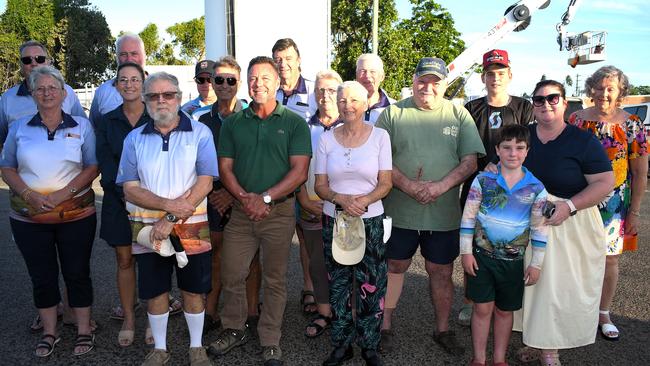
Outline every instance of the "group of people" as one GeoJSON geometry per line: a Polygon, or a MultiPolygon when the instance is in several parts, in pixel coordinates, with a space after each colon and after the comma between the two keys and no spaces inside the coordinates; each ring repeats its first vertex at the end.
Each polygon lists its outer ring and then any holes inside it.
{"type": "Polygon", "coordinates": [[[117,76],[97,88],[88,118],[40,42],[28,41],[20,47],[22,83],[6,91],[0,99],[1,176],[11,190],[10,228],[30,274],[38,316],[32,328],[43,332],[34,350],[37,357],[48,357],[58,344],[57,319],[60,313],[78,328],[72,355],[80,356],[94,349],[96,324],[90,319],[93,294],[89,265],[97,222],[91,183],[99,174],[103,193],[99,236],[115,249],[119,305],[110,315],[123,321],[117,342],[126,348],[134,342],[136,309],[143,302],[147,312],[146,343],[154,345],[142,365],[165,365],[170,359],[166,340],[168,316],[183,311],[189,331],[190,365],[212,365],[209,353],[218,357],[246,343],[256,332],[265,366],[282,365],[281,332],[287,296],[287,266],[293,234],[299,236],[303,288],[300,299],[303,312],[310,316],[304,336],[314,339],[330,329],[332,349],[322,365],[335,366],[353,358],[356,342],[367,365],[379,365],[397,346],[392,324],[408,268],[418,248],[425,260],[434,315],[432,340],[448,354],[460,357],[465,351],[450,326],[453,298],[452,265],[459,256],[466,275],[464,302],[458,323],[471,325],[473,353],[470,365],[487,365],[487,342],[494,317],[493,364],[504,366],[512,328],[523,332],[524,348],[516,352],[519,359],[560,366],[558,350],[593,344],[597,326],[604,339],[617,340],[620,333],[608,315],[617,284],[619,255],[637,232],[648,167],[646,136],[640,119],[619,108],[630,87],[627,77],[613,65],[600,68],[586,81],[585,91],[595,104],[564,119],[567,102],[563,85],[549,79],[536,84],[531,102],[507,93],[512,76],[508,52],[494,49],[484,54],[482,78],[488,94],[463,106],[445,99],[447,68],[443,59],[422,57],[413,73],[412,96],[396,102],[380,87],[385,75],[380,57],[364,53],[357,60],[355,81],[345,81],[333,70],[319,71],[313,81],[301,75],[299,47],[289,38],[277,40],[269,56],[253,57],[245,72],[250,101],[237,99],[243,70],[232,56],[198,62],[194,71],[199,97],[182,106],[178,78],[164,72],[146,75],[144,44],[136,34],[124,34],[116,40],[117,76]],[[173,272],[182,298],[171,297],[173,272]],[[67,287],[62,300],[59,287],[59,270],[67,287]],[[163,255],[163,246],[171,247],[177,255],[163,255]],[[216,337],[203,337],[212,329],[222,329],[216,337]]]}

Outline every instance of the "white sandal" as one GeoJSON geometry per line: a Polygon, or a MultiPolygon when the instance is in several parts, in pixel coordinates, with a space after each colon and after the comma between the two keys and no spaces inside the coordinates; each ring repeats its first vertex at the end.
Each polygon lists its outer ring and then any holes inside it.
{"type": "Polygon", "coordinates": [[[602,311],[598,311],[600,315],[606,315],[608,319],[609,319],[607,323],[599,324],[598,326],[600,335],[604,339],[608,341],[618,341],[620,333],[617,327],[613,324],[609,318],[609,311],[602,311]]]}

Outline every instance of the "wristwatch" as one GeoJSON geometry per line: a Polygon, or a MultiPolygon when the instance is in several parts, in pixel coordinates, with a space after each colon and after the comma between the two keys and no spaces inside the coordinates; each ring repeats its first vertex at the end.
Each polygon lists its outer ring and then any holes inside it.
{"type": "Polygon", "coordinates": [[[576,214],[577,212],[577,210],[575,206],[571,200],[570,199],[566,201],[565,201],[569,207],[570,209],[570,215],[572,216],[576,214]]]}
{"type": "Polygon", "coordinates": [[[167,213],[165,216],[165,218],[168,222],[175,223],[180,219],[176,217],[176,216],[170,213],[167,213]]]}
{"type": "Polygon", "coordinates": [[[272,203],[272,199],[270,194],[266,191],[262,193],[263,202],[268,205],[272,203]]]}

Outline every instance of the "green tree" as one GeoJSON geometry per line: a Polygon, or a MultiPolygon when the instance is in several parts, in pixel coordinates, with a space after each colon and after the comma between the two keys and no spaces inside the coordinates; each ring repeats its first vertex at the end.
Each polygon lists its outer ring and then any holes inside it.
{"type": "Polygon", "coordinates": [[[14,32],[0,33],[0,92],[9,88],[19,82],[21,78],[19,72],[20,65],[19,64],[19,47],[22,42],[14,32]]]}
{"type": "MultiPolygon", "coordinates": [[[[379,1],[379,46],[378,53],[385,65],[386,77],[382,86],[392,97],[398,97],[402,87],[411,86],[413,72],[417,63],[421,57],[430,56],[440,57],[447,62],[451,61],[464,50],[465,44],[460,38],[460,33],[455,29],[452,17],[446,10],[432,0],[410,0],[413,5],[411,18],[399,21],[393,0],[379,1]]],[[[371,46],[372,1],[367,0],[354,2],[338,0],[333,0],[331,4],[332,8],[332,31],[334,51],[334,60],[331,67],[338,71],[344,79],[349,80],[355,78],[356,60],[360,54],[370,52],[371,46]]]]}
{"type": "Polygon", "coordinates": [[[650,86],[646,85],[638,86],[632,86],[634,85],[630,86],[629,94],[632,95],[650,95],[650,86]]]}
{"type": "Polygon", "coordinates": [[[55,0],[55,14],[57,21],[57,28],[61,33],[55,49],[55,54],[64,54],[65,58],[54,58],[55,66],[64,72],[67,82],[74,88],[82,87],[87,83],[98,85],[108,77],[107,70],[114,66],[113,39],[104,16],[96,7],[91,6],[88,0],[55,0]]]}
{"type": "Polygon", "coordinates": [[[159,35],[157,25],[153,23],[150,23],[138,34],[143,41],[145,49],[147,56],[147,63],[152,64],[156,63],[155,57],[158,53],[162,45],[162,41],[159,35]]]}
{"type": "Polygon", "coordinates": [[[570,75],[567,75],[565,79],[565,82],[566,86],[571,87],[573,86],[573,80],[570,75]]]}
{"type": "Polygon", "coordinates": [[[172,45],[180,48],[180,55],[183,61],[188,64],[193,64],[204,58],[205,50],[205,21],[204,17],[200,17],[184,22],[177,23],[167,28],[166,31],[168,33],[173,37],[171,41],[172,45]]]}

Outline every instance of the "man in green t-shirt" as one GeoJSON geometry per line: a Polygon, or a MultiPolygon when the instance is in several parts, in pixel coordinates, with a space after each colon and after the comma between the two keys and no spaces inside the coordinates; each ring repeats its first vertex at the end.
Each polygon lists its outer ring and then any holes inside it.
{"type": "Polygon", "coordinates": [[[248,89],[252,101],[248,108],[234,114],[226,119],[220,131],[218,151],[220,179],[229,192],[237,199],[228,224],[225,228],[221,264],[223,293],[224,297],[221,318],[224,330],[210,346],[210,353],[221,355],[247,342],[248,334],[245,326],[247,311],[245,285],[250,262],[261,246],[263,261],[262,265],[264,310],[261,314],[257,329],[263,352],[264,366],[282,365],[282,354],[279,346],[283,316],[286,300],[286,275],[290,244],[295,228],[294,191],[306,180],[311,153],[311,139],[309,130],[304,120],[278,103],[275,98],[280,82],[278,67],[271,58],[260,56],[250,60],[248,71],[248,89]]]}
{"type": "Polygon", "coordinates": [[[393,158],[393,189],[384,200],[385,213],[393,219],[392,235],[387,244],[386,256],[388,260],[388,284],[385,302],[381,347],[384,353],[392,348],[391,318],[401,292],[404,276],[419,245],[429,277],[431,299],[436,312],[436,327],[433,339],[448,353],[458,355],[464,352],[449,329],[448,321],[453,297],[453,284],[451,278],[454,260],[459,254],[459,229],[461,214],[459,199],[459,185],[476,170],[477,155],[483,156],[485,151],[473,119],[465,108],[443,98],[447,87],[445,62],[438,58],[423,58],[418,63],[413,79],[413,96],[391,105],[380,115],[376,126],[387,130],[391,139],[393,158]]]}

